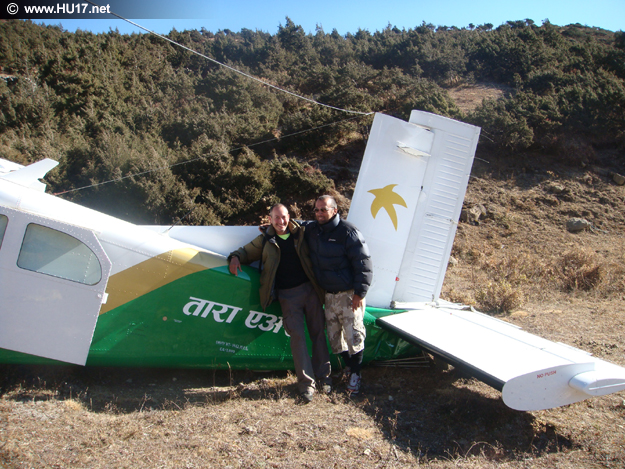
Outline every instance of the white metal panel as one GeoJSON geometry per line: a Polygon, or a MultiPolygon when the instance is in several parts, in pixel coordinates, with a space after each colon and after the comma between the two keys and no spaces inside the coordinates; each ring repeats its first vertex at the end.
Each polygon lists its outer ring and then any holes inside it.
{"type": "Polygon", "coordinates": [[[35,215],[38,215],[75,226],[79,226],[95,233],[107,254],[113,265],[112,275],[127,269],[159,254],[183,247],[183,243],[127,222],[70,202],[48,194],[42,193],[0,178],[0,204],[35,215]]]}
{"type": "Polygon", "coordinates": [[[45,191],[46,185],[38,180],[43,178],[47,172],[58,165],[59,163],[50,159],[46,158],[26,167],[22,167],[2,175],[0,177],[18,184],[41,192],[45,191]]]}
{"type": "Polygon", "coordinates": [[[520,375],[552,366],[571,364],[581,357],[588,362],[588,355],[581,351],[577,351],[532,335],[513,326],[487,317],[481,314],[447,308],[426,307],[421,310],[381,318],[379,321],[391,324],[431,347],[440,351],[503,382],[520,375]]]}
{"type": "Polygon", "coordinates": [[[79,227],[0,206],[0,212],[8,217],[8,224],[0,251],[0,333],[0,347],[21,352],[77,364],[85,364],[101,305],[105,296],[105,290],[112,265],[93,232],[79,227]],[[101,265],[102,277],[96,285],[86,285],[77,282],[23,269],[17,266],[17,260],[26,228],[30,222],[64,232],[86,244],[96,256],[101,265]]]}
{"type": "Polygon", "coordinates": [[[367,305],[387,308],[392,301],[432,301],[438,297],[444,277],[479,135],[479,128],[429,113],[413,111],[409,123],[387,116],[376,114],[365,153],[348,218],[363,234],[370,249],[374,267],[374,280],[367,296],[367,305]],[[389,203],[374,216],[376,200],[381,188],[389,198],[389,203]],[[392,215],[397,217],[397,227],[392,221],[392,215]],[[389,187],[394,194],[389,195],[389,187]]]}
{"type": "Polygon", "coordinates": [[[5,159],[0,158],[0,176],[19,169],[23,168],[25,166],[10,161],[5,159]]]}
{"type": "Polygon", "coordinates": [[[625,369],[596,358],[590,357],[588,362],[578,362],[535,370],[514,378],[505,383],[502,392],[502,397],[506,405],[514,409],[526,411],[533,410],[541,410],[571,404],[592,397],[622,391],[625,387],[625,369]]]}

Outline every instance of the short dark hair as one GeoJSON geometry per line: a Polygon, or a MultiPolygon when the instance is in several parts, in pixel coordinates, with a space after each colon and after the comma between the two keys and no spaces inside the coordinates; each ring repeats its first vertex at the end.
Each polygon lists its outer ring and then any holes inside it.
{"type": "Polygon", "coordinates": [[[327,195],[323,195],[317,198],[318,201],[322,201],[325,202],[326,200],[330,200],[330,207],[336,209],[337,207],[337,203],[333,196],[327,195]]]}

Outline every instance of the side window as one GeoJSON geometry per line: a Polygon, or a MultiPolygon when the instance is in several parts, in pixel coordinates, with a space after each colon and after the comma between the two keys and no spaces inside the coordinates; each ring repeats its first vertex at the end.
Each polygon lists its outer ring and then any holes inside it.
{"type": "Polygon", "coordinates": [[[72,236],[50,228],[35,224],[28,224],[18,259],[18,266],[24,269],[41,273],[89,285],[96,285],[101,279],[102,275],[101,266],[96,256],[89,247],[72,236]]]}
{"type": "Polygon", "coordinates": [[[0,215],[0,248],[2,245],[2,243],[6,228],[8,221],[7,217],[3,215],[0,215]]]}

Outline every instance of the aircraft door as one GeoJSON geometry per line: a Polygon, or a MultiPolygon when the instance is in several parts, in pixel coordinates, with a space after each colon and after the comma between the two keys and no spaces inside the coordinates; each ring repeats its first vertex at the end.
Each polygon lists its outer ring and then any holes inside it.
{"type": "Polygon", "coordinates": [[[5,207],[0,206],[0,347],[16,351],[81,365],[85,364],[101,305],[106,299],[105,291],[111,268],[111,263],[95,234],[90,230],[5,207]]]}

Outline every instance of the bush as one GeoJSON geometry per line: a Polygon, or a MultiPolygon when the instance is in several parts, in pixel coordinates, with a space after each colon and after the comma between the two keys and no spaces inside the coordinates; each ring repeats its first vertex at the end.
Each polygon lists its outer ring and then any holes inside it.
{"type": "MultiPolygon", "coordinates": [[[[244,223],[279,199],[289,203],[302,203],[332,189],[332,181],[300,161],[312,155],[318,160],[344,141],[365,121],[286,95],[203,59],[151,35],[69,33],[58,27],[46,27],[23,21],[0,22],[0,148],[12,161],[29,162],[50,156],[62,163],[49,178],[52,190],[61,191],[125,177],[123,181],[69,195],[72,199],[141,221],[166,223],[192,206],[198,207],[187,220],[196,223],[244,223]],[[187,164],[168,170],[170,164],[197,159],[202,163],[187,164]]],[[[468,118],[484,129],[480,147],[489,146],[498,154],[531,150],[569,155],[569,148],[585,150],[584,160],[591,158],[593,149],[625,146],[625,35],[576,25],[560,28],[547,22],[539,28],[530,21],[513,21],[494,30],[490,24],[468,30],[424,24],[405,31],[390,26],[379,32],[358,31],[355,35],[327,34],[319,27],[314,37],[288,19],[275,35],[257,31],[172,31],[171,38],[275,86],[335,107],[368,112],[377,111],[406,119],[413,108],[458,118],[462,115],[442,86],[452,86],[463,81],[490,80],[514,86],[516,95],[506,100],[486,102],[468,118]]]]}
{"type": "Polygon", "coordinates": [[[524,301],[524,296],[520,289],[515,287],[505,280],[499,281],[489,281],[485,287],[479,288],[476,292],[475,296],[478,308],[488,312],[496,312],[498,313],[509,312],[521,306],[524,301]]]}
{"type": "Polygon", "coordinates": [[[561,286],[565,291],[580,290],[588,291],[598,288],[602,283],[605,277],[606,271],[605,267],[594,252],[586,249],[579,248],[565,253],[557,264],[561,286]]]}
{"type": "Polygon", "coordinates": [[[307,164],[300,162],[293,158],[282,157],[272,161],[270,166],[271,176],[271,184],[276,194],[281,200],[292,201],[305,201],[308,199],[315,198],[326,193],[334,187],[333,181],[329,179],[319,170],[314,168],[307,164]]]}

